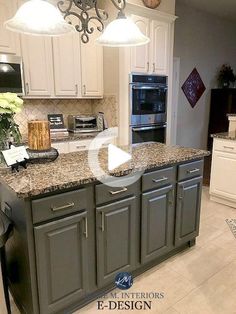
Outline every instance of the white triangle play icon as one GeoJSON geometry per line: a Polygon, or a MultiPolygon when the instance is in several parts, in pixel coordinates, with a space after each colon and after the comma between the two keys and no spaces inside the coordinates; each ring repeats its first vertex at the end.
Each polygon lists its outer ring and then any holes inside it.
{"type": "Polygon", "coordinates": [[[128,153],[119,148],[112,144],[109,144],[108,149],[108,170],[111,171],[123,164],[130,160],[131,160],[132,156],[128,153]]]}

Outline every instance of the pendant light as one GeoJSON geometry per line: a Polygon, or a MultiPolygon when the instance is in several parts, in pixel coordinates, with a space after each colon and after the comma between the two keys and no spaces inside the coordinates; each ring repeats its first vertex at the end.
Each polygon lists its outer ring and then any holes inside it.
{"type": "Polygon", "coordinates": [[[123,12],[119,12],[117,19],[108,24],[103,33],[97,40],[98,44],[109,47],[119,47],[138,46],[145,45],[151,40],[143,34],[139,29],[137,25],[130,19],[125,16],[123,12]]]}
{"type": "Polygon", "coordinates": [[[21,6],[13,18],[5,23],[6,28],[10,30],[26,34],[35,35],[42,35],[55,36],[65,34],[74,31],[81,32],[81,41],[85,44],[89,42],[90,35],[95,31],[103,32],[103,34],[98,38],[97,43],[101,45],[113,47],[135,46],[147,44],[150,40],[142,33],[134,22],[126,17],[124,13],[124,10],[126,6],[126,0],[110,0],[119,12],[117,19],[113,21],[104,29],[104,21],[108,20],[108,15],[106,11],[99,10],[98,5],[98,0],[57,0],[57,8],[45,0],[29,0],[21,6]],[[78,23],[73,26],[65,20],[71,16],[78,19],[78,23]],[[89,22],[94,21],[98,22],[96,27],[89,22]],[[90,14],[92,11],[92,17],[90,14]]]}
{"type": "Polygon", "coordinates": [[[13,18],[5,22],[5,27],[10,30],[13,31],[31,35],[40,35],[55,36],[65,34],[70,32],[75,31],[73,26],[65,21],[63,17],[57,8],[53,5],[46,1],[42,0],[31,0],[26,2],[19,8],[17,12],[13,18]]]}

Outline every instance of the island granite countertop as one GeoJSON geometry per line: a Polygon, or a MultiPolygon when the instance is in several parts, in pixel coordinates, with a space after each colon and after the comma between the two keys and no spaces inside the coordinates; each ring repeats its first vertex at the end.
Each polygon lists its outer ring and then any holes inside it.
{"type": "Polygon", "coordinates": [[[220,133],[212,134],[211,135],[212,138],[216,138],[228,140],[234,140],[235,142],[236,138],[236,132],[224,132],[220,133]]]}
{"type": "Polygon", "coordinates": [[[29,164],[27,169],[22,169],[17,173],[12,173],[9,168],[6,169],[0,168],[0,182],[5,185],[16,193],[17,197],[24,199],[36,197],[52,192],[66,189],[79,187],[81,185],[95,182],[108,177],[108,174],[118,177],[126,175],[132,172],[143,171],[177,163],[199,159],[209,155],[209,152],[202,150],[175,146],[173,147],[159,143],[149,142],[122,148],[132,154],[132,159],[118,168],[111,172],[108,172],[108,149],[104,148],[99,151],[99,159],[101,168],[107,173],[100,177],[95,177],[89,167],[88,158],[88,151],[85,151],[60,155],[56,161],[50,163],[40,164],[29,164]]]}

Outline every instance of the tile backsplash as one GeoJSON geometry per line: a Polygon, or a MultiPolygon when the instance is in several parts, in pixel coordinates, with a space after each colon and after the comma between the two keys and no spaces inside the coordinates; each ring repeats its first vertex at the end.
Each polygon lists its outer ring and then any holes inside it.
{"type": "Polygon", "coordinates": [[[43,120],[47,119],[47,114],[58,113],[63,114],[66,126],[67,124],[67,119],[68,115],[73,114],[95,114],[99,112],[99,111],[104,112],[109,127],[113,127],[118,125],[118,104],[116,96],[104,96],[104,99],[78,99],[80,100],[72,99],[24,99],[24,106],[22,112],[17,114],[15,117],[15,121],[19,124],[21,132],[23,137],[27,137],[27,122],[30,120],[43,120]]]}

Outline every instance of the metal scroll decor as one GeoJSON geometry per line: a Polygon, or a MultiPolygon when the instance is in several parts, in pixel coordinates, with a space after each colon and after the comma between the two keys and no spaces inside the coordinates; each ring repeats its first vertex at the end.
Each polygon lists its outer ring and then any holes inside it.
{"type": "MultiPolygon", "coordinates": [[[[98,5],[98,0],[60,0],[57,5],[60,11],[64,15],[64,19],[68,19],[66,18],[75,16],[74,17],[78,18],[78,24],[74,25],[76,30],[82,34],[81,39],[83,43],[89,43],[89,36],[94,32],[95,28],[91,25],[91,21],[97,21],[98,23],[97,30],[101,33],[104,29],[104,23],[108,18],[108,13],[103,10],[99,10],[98,5]],[[74,11],[75,7],[79,8],[81,12],[79,13],[74,11]],[[90,11],[94,15],[90,16],[90,11]]],[[[119,12],[120,10],[119,14],[121,17],[126,6],[126,0],[110,0],[119,12]]],[[[72,25],[71,21],[68,22],[72,25]]]]}

